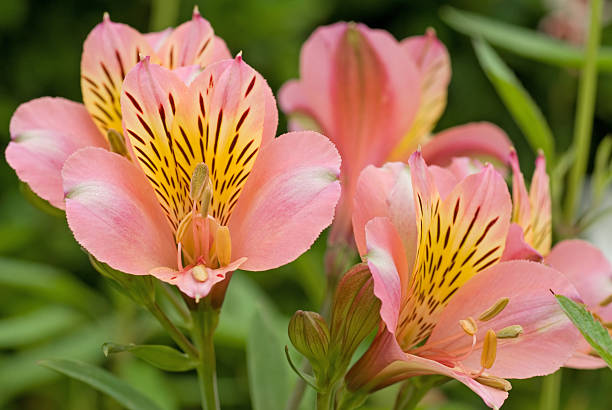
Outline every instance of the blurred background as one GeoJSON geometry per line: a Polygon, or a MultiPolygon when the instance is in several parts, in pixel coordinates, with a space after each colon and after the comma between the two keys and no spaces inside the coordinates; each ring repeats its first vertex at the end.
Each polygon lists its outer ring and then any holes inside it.
{"type": "MultiPolygon", "coordinates": [[[[446,4],[524,27],[539,29],[543,18],[551,13],[551,3],[532,0],[458,0],[452,1],[360,0],[181,0],[178,9],[165,0],[52,0],[0,0],[0,135],[3,150],[9,140],[8,128],[11,115],[20,103],[42,96],[60,96],[81,102],[79,73],[82,42],[107,10],[112,20],[129,24],[142,32],[158,30],[190,19],[194,3],[235,54],[241,50],[246,61],[262,73],[275,92],[286,80],[297,77],[300,46],[316,27],[340,20],[357,21],[388,30],[398,39],[423,33],[427,27],[433,27],[450,51],[453,72],[446,110],[436,129],[441,129],[471,121],[488,120],[502,127],[513,140],[525,171],[530,175],[534,156],[525,139],[478,64],[469,38],[451,29],[440,18],[439,9],[446,4]]],[[[197,409],[200,403],[195,374],[164,373],[124,353],[105,359],[101,347],[104,342],[169,343],[154,320],[114,290],[90,266],[88,258],[72,238],[62,214],[45,213],[33,206],[24,196],[14,173],[3,159],[0,170],[0,409],[119,409],[119,405],[79,382],[71,381],[35,364],[38,360],[48,358],[74,358],[104,366],[158,402],[165,409],[197,409]]],[[[325,287],[322,258],[324,238],[320,239],[313,249],[292,264],[272,272],[254,274],[239,272],[232,279],[217,338],[219,389],[224,409],[247,409],[267,398],[250,394],[248,377],[267,380],[282,397],[295,381],[283,355],[288,318],[297,309],[318,310],[325,287]],[[251,337],[256,326],[269,339],[251,337]]],[[[542,64],[498,50],[539,105],[552,128],[560,152],[568,146],[572,137],[578,75],[574,70],[542,64]]],[[[610,409],[611,371],[580,371],[565,369],[563,373],[560,409],[610,409]]],[[[481,400],[464,386],[451,382],[428,396],[424,408],[455,409],[485,408],[481,400]]],[[[612,130],[612,75],[602,73],[599,78],[593,146],[612,130]]],[[[538,409],[542,379],[515,381],[505,409],[538,409]]],[[[368,403],[368,408],[389,408],[395,391],[391,388],[380,393],[368,403]]],[[[612,45],[612,29],[605,27],[602,43],[612,45]]],[[[287,125],[282,114],[278,133],[284,132],[287,125]]],[[[269,409],[275,410],[273,397],[269,409]]]]}

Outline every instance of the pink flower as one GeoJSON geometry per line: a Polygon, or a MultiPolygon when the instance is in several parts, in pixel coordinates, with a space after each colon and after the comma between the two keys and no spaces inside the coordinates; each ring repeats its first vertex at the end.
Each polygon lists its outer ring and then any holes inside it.
{"type": "MultiPolygon", "coordinates": [[[[581,299],[591,311],[599,317],[603,323],[612,323],[612,266],[600,250],[583,240],[563,240],[551,249],[552,228],[551,223],[551,203],[548,177],[546,170],[545,158],[540,154],[536,161],[536,167],[528,193],[523,176],[520,170],[517,155],[512,151],[510,161],[513,171],[513,221],[521,227],[524,234],[525,242],[537,250],[544,258],[544,263],[555,268],[564,274],[576,288],[581,299]]],[[[592,349],[586,340],[581,340],[576,352],[565,365],[566,367],[581,368],[597,368],[607,366],[603,360],[591,354],[592,349]]]]}
{"type": "Polygon", "coordinates": [[[172,69],[180,68],[177,72],[187,76],[215,61],[231,57],[223,39],[215,36],[209,23],[201,17],[196,7],[192,20],[172,29],[157,33],[142,34],[127,25],[112,22],[108,15],[90,33],[84,43],[81,64],[81,83],[84,105],[61,98],[44,97],[22,104],[13,115],[10,125],[11,140],[6,151],[6,159],[22,181],[26,182],[35,193],[58,208],[64,209],[64,202],[61,175],[61,168],[68,157],[79,149],[86,147],[97,147],[109,149],[109,130],[114,130],[120,138],[122,117],[119,98],[123,81],[127,72],[144,56],[151,56],[152,60],[172,69]]]}
{"type": "Polygon", "coordinates": [[[300,80],[292,80],[284,85],[279,94],[280,107],[289,115],[289,128],[320,130],[335,143],[343,159],[342,174],[343,192],[330,237],[331,242],[352,241],[351,226],[352,200],[360,172],[368,165],[380,166],[390,160],[406,160],[419,145],[423,145],[423,155],[430,164],[447,164],[451,157],[463,155],[484,155],[504,160],[511,144],[503,131],[490,123],[474,123],[450,129],[432,137],[431,132],[444,109],[451,72],[449,56],[446,49],[431,29],[424,36],[410,37],[398,43],[387,31],[371,29],[362,24],[338,23],[315,30],[303,47],[301,53],[300,80]]]}
{"type": "Polygon", "coordinates": [[[410,169],[401,163],[390,163],[381,168],[367,167],[359,177],[353,219],[356,242],[373,275],[375,295],[381,300],[382,328],[372,345],[346,376],[347,388],[352,391],[373,391],[405,378],[418,375],[441,374],[457,379],[481,396],[489,407],[500,407],[512,386],[505,378],[525,378],[552,373],[567,361],[581,336],[563,313],[550,290],[576,296],[572,286],[562,274],[542,264],[528,261],[501,261],[510,225],[512,205],[503,177],[489,165],[478,172],[459,179],[448,170],[435,166],[427,167],[420,152],[415,152],[409,161],[410,169]]]}
{"type": "Polygon", "coordinates": [[[339,174],[340,158],[332,143],[322,135],[310,131],[289,133],[275,139],[277,116],[275,100],[265,80],[239,57],[210,65],[187,86],[175,73],[145,59],[127,74],[121,94],[124,134],[128,138],[132,162],[120,155],[95,147],[81,149],[67,160],[62,172],[66,199],[66,213],[69,225],[79,243],[99,260],[118,270],[135,275],[151,274],[162,280],[176,285],[186,294],[197,299],[205,297],[214,285],[238,268],[253,271],[268,270],[290,262],[308,249],[322,230],[331,223],[335,206],[340,194],[339,174]]]}

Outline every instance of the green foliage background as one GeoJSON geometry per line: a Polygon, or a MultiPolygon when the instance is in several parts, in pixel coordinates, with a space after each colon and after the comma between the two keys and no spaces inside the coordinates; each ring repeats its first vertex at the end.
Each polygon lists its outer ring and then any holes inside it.
{"type": "MultiPolygon", "coordinates": [[[[38,360],[50,358],[76,358],[106,367],[158,402],[165,409],[197,409],[199,396],[194,374],[165,374],[124,353],[105,360],[101,347],[104,342],[171,343],[148,315],[111,289],[107,282],[91,268],[87,256],[74,241],[64,219],[38,211],[20,194],[17,177],[3,160],[0,164],[0,409],[118,409],[119,405],[78,382],[70,381],[36,364],[38,360]]],[[[398,39],[424,32],[427,27],[434,27],[451,54],[453,73],[447,109],[437,129],[479,120],[492,121],[507,131],[516,145],[525,169],[529,170],[534,158],[525,140],[479,66],[468,38],[453,31],[440,20],[437,10],[445,4],[534,29],[546,11],[540,2],[531,0],[458,0],[454,1],[360,0],[197,0],[201,12],[234,53],[242,50],[245,60],[261,72],[275,91],[288,79],[297,77],[300,45],[317,26],[341,20],[358,21],[391,31],[398,39]]],[[[116,21],[127,23],[144,32],[160,28],[164,21],[173,20],[173,11],[164,0],[54,0],[1,0],[0,7],[0,134],[3,149],[9,141],[8,128],[10,117],[19,104],[40,96],[61,96],[80,102],[79,69],[82,44],[88,32],[100,21],[104,10],[116,21]]],[[[325,284],[322,272],[323,239],[313,249],[292,264],[272,272],[253,274],[239,272],[233,278],[217,338],[221,401],[224,409],[276,408],[275,397],[285,397],[294,380],[282,357],[288,318],[296,309],[318,310],[325,284]],[[273,390],[250,395],[248,376],[273,390]],[[248,358],[253,367],[247,369],[247,352],[260,352],[248,358]]],[[[577,76],[574,71],[548,66],[500,52],[548,118],[561,151],[568,146],[572,133],[577,76]]],[[[609,409],[612,374],[609,370],[579,372],[564,369],[560,409],[609,409]]],[[[484,408],[480,399],[464,387],[452,382],[432,395],[426,407],[450,409],[484,408]]],[[[612,129],[612,76],[600,75],[593,146],[612,129]]],[[[504,409],[538,409],[542,380],[513,381],[514,388],[504,409]]],[[[377,395],[368,405],[372,408],[389,408],[392,389],[377,395]]],[[[193,3],[183,0],[178,8],[177,23],[190,18],[193,3]]],[[[612,44],[612,29],[603,32],[603,44],[612,44]]],[[[279,132],[286,130],[282,114],[279,132]]]]}

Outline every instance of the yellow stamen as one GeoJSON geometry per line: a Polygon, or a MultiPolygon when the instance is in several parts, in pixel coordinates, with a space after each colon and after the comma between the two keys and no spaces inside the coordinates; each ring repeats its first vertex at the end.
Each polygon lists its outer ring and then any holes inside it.
{"type": "Polygon", "coordinates": [[[515,338],[519,336],[519,335],[523,333],[523,329],[522,326],[518,325],[513,325],[506,327],[497,332],[496,335],[498,339],[515,338]]]}
{"type": "Polygon", "coordinates": [[[604,307],[612,303],[612,295],[607,296],[604,300],[600,302],[600,306],[604,307]]]}
{"type": "Polygon", "coordinates": [[[111,151],[127,158],[129,158],[129,155],[126,146],[124,137],[120,133],[113,129],[109,129],[107,132],[107,139],[109,143],[111,151]]]}
{"type": "Polygon", "coordinates": [[[481,376],[474,379],[478,382],[484,385],[495,388],[501,390],[506,391],[506,392],[512,389],[511,383],[507,380],[494,376],[481,376]]]}
{"type": "Polygon", "coordinates": [[[509,298],[505,297],[499,299],[495,304],[481,314],[478,319],[483,322],[492,319],[502,312],[509,302],[509,298]]]}
{"type": "Polygon", "coordinates": [[[208,167],[205,163],[201,162],[195,166],[194,170],[192,174],[190,190],[190,198],[195,201],[200,201],[208,185],[210,180],[208,167]]]}
{"type": "Polygon", "coordinates": [[[208,274],[204,266],[202,265],[197,265],[192,268],[191,273],[192,271],[192,276],[198,281],[203,282],[207,280],[208,278],[208,274]]]}
{"type": "Polygon", "coordinates": [[[472,317],[468,317],[467,319],[460,320],[459,323],[465,333],[471,336],[473,336],[478,330],[478,328],[476,322],[472,317]]]}
{"type": "Polygon", "coordinates": [[[489,329],[486,334],[484,339],[483,348],[481,356],[481,366],[486,369],[488,369],[492,367],[496,359],[497,339],[495,332],[491,329],[489,329]]]}
{"type": "Polygon", "coordinates": [[[215,249],[218,260],[221,267],[226,266],[230,263],[231,257],[231,239],[229,229],[225,226],[219,226],[216,231],[215,238],[215,249]]]}
{"type": "Polygon", "coordinates": [[[608,329],[612,329],[612,322],[605,322],[603,323],[602,323],[604,327],[606,327],[608,329]]]}

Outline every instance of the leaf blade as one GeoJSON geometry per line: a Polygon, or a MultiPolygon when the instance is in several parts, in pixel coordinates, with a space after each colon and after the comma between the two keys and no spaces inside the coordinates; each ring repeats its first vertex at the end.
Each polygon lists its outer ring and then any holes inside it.
{"type": "Polygon", "coordinates": [[[135,389],[118,378],[108,371],[86,363],[78,361],[64,359],[50,360],[39,361],[40,365],[85,383],[97,390],[115,399],[116,401],[130,410],[162,410],[157,404],[147,397],[143,395],[135,389]]]}
{"type": "Polygon", "coordinates": [[[130,344],[126,345],[111,343],[104,343],[103,350],[105,356],[112,354],[123,352],[129,352],[138,358],[162,370],[173,372],[182,372],[194,369],[198,363],[185,354],[169,346],[161,345],[140,345],[130,344]]]}
{"type": "Polygon", "coordinates": [[[592,315],[583,305],[577,303],[562,295],[555,295],[558,302],[565,313],[579,330],[587,341],[612,370],[612,339],[606,329],[592,315]]]}
{"type": "Polygon", "coordinates": [[[475,51],[481,66],[508,110],[523,132],[532,148],[536,151],[542,149],[549,163],[553,164],[555,155],[554,138],[551,129],[539,108],[510,69],[490,46],[482,38],[473,41],[475,51]]]}

